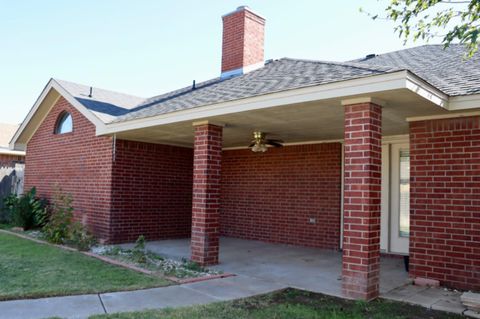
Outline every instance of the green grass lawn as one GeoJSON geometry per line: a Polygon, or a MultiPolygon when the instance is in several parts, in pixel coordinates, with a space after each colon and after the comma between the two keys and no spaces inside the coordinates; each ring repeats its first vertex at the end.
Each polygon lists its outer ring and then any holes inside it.
{"type": "Polygon", "coordinates": [[[170,282],[161,278],[146,275],[116,266],[111,265],[99,260],[74,252],[67,251],[54,247],[37,243],[11,235],[0,233],[0,300],[79,294],[105,292],[137,289],[169,285],[170,282]]]}
{"type": "Polygon", "coordinates": [[[89,319],[153,319],[157,318],[172,319],[187,319],[191,318],[202,319],[212,318],[223,319],[313,319],[319,318],[338,319],[383,319],[387,318],[404,319],[428,319],[435,318],[448,319],[459,319],[464,317],[443,312],[434,311],[421,307],[383,300],[380,299],[369,303],[352,301],[293,289],[289,289],[275,293],[234,301],[217,303],[201,306],[172,309],[93,316],[89,319]]]}

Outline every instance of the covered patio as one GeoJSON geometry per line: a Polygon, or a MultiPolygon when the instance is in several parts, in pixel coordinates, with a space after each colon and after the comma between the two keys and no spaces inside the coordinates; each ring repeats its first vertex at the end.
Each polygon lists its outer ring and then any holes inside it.
{"type": "MultiPolygon", "coordinates": [[[[408,144],[409,125],[405,118],[444,112],[435,96],[425,100],[425,94],[407,72],[399,72],[393,76],[379,77],[367,87],[362,86],[356,90],[374,92],[369,94],[344,94],[336,91],[337,98],[322,99],[306,88],[300,104],[285,95],[262,106],[239,102],[232,105],[233,110],[217,109],[195,115],[195,121],[166,119],[140,128],[131,127],[114,133],[118,139],[193,148],[191,238],[157,243],[151,248],[164,254],[170,251],[178,257],[189,257],[203,266],[219,266],[223,271],[252,276],[271,276],[272,280],[287,280],[291,286],[359,299],[371,300],[381,293],[404,284],[407,278],[402,259],[385,259],[380,262],[381,240],[381,211],[389,212],[389,207],[381,208],[385,187],[382,180],[383,142],[386,138],[401,138],[408,144]],[[253,153],[248,147],[253,131],[261,131],[284,141],[282,149],[270,149],[265,153],[253,153]],[[295,246],[275,245],[224,238],[219,244],[219,236],[240,238],[295,246]],[[385,90],[386,84],[391,85],[390,90],[385,90]]],[[[108,130],[116,130],[120,124],[113,123],[108,130]]],[[[382,234],[390,232],[388,224],[382,234]]],[[[330,89],[337,90],[337,84],[332,84],[330,89]]],[[[359,85],[353,79],[351,85],[359,85]]]]}
{"type": "MultiPolygon", "coordinates": [[[[281,285],[342,297],[342,252],[330,250],[281,244],[277,244],[227,237],[220,237],[220,264],[212,267],[224,272],[260,280],[273,282],[281,285]]],[[[380,294],[385,294],[409,282],[408,275],[405,269],[403,259],[395,257],[382,257],[380,263],[380,294]]],[[[190,238],[182,239],[151,241],[146,244],[147,249],[166,257],[178,260],[190,257],[190,238]]],[[[123,246],[131,248],[132,244],[124,244],[123,246]]]]}

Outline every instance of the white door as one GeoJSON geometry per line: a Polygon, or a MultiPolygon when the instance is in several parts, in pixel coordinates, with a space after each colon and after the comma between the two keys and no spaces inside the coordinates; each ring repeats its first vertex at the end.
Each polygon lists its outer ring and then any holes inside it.
{"type": "Polygon", "coordinates": [[[391,175],[390,198],[390,253],[408,254],[409,250],[410,208],[410,167],[409,144],[391,144],[391,175]]]}
{"type": "Polygon", "coordinates": [[[407,255],[409,250],[409,178],[410,174],[409,155],[409,144],[402,142],[382,144],[382,170],[381,223],[381,235],[380,242],[382,251],[390,253],[407,255]]]}

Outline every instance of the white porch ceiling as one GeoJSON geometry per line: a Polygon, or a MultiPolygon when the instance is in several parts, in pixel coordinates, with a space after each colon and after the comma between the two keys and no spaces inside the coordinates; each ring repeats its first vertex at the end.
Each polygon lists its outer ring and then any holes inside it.
{"type": "MultiPolygon", "coordinates": [[[[224,133],[224,148],[247,146],[251,139],[253,130],[258,130],[269,133],[269,137],[282,139],[287,143],[293,143],[339,139],[343,139],[344,112],[340,99],[331,99],[305,103],[293,104],[200,119],[196,121],[206,120],[225,124],[224,133]]],[[[383,116],[382,127],[384,136],[408,134],[408,124],[406,117],[438,115],[452,113],[427,100],[407,89],[386,91],[369,95],[373,97],[385,101],[386,105],[383,109],[383,116]]],[[[145,142],[177,145],[189,147],[193,147],[193,131],[192,122],[188,121],[138,129],[117,133],[117,138],[145,142]]]]}

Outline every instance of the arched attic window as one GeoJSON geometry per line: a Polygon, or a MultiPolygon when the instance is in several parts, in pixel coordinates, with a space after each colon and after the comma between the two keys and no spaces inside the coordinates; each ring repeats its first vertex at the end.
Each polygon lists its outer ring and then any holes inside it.
{"type": "Polygon", "coordinates": [[[61,134],[68,133],[73,131],[73,122],[71,114],[67,112],[62,112],[59,116],[57,120],[54,132],[56,134],[61,134]]]}

